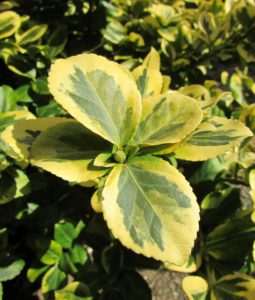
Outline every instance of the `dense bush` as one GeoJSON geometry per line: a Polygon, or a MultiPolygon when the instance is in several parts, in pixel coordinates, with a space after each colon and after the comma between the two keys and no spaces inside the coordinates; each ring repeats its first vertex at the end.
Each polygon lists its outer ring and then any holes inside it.
{"type": "Polygon", "coordinates": [[[255,55],[255,4],[249,0],[127,1],[118,0],[104,1],[17,0],[0,2],[0,133],[0,299],[36,299],[43,295],[44,299],[151,299],[151,290],[136,270],[140,268],[163,268],[191,274],[183,279],[183,288],[190,299],[254,299],[255,295],[255,243],[254,191],[255,187],[255,147],[253,134],[255,130],[255,84],[254,77],[255,55]],[[200,209],[200,219],[198,231],[198,205],[200,209]]]}

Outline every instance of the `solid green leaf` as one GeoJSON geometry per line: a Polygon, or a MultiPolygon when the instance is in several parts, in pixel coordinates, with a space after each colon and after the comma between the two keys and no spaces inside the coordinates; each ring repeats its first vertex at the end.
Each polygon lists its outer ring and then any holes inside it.
{"type": "Polygon", "coordinates": [[[181,173],[180,173],[166,161],[152,156],[143,156],[130,159],[127,163],[117,165],[112,171],[106,181],[103,191],[103,199],[102,204],[104,217],[108,225],[114,236],[120,240],[125,246],[137,253],[160,260],[182,265],[188,259],[195,240],[198,228],[199,214],[199,208],[194,195],[190,186],[181,173]]]}
{"type": "Polygon", "coordinates": [[[47,271],[42,280],[42,285],[41,287],[42,291],[44,294],[49,292],[52,291],[59,289],[65,280],[66,278],[66,274],[59,269],[57,265],[55,266],[54,266],[47,271]]]}
{"type": "Polygon", "coordinates": [[[13,90],[10,86],[4,85],[0,87],[0,112],[6,112],[17,109],[16,108],[16,102],[13,95],[14,91],[13,90]]]}
{"type": "Polygon", "coordinates": [[[52,65],[49,77],[49,88],[54,97],[69,113],[86,127],[102,137],[119,146],[127,144],[131,138],[138,124],[141,110],[141,96],[137,89],[135,82],[129,73],[117,64],[102,57],[92,54],[82,54],[64,59],[59,59],[52,65]]]}
{"type": "Polygon", "coordinates": [[[70,119],[65,119],[65,122],[56,125],[42,132],[36,140],[32,147],[31,156],[31,163],[44,169],[66,180],[83,184],[89,184],[105,173],[107,169],[93,166],[93,161],[98,154],[106,151],[110,151],[111,147],[110,143],[107,142],[87,129],[81,124],[74,120],[70,119]]]}
{"type": "Polygon", "coordinates": [[[6,258],[6,260],[0,262],[0,282],[2,282],[14,279],[14,278],[20,274],[23,269],[25,265],[25,262],[21,259],[16,259],[9,257],[11,258],[6,258]]]}
{"type": "Polygon", "coordinates": [[[0,39],[2,39],[10,36],[15,33],[18,29],[19,27],[21,22],[20,17],[18,14],[12,11],[5,11],[0,14],[0,39]]]}
{"type": "Polygon", "coordinates": [[[244,139],[252,135],[252,133],[244,124],[237,120],[232,120],[221,117],[212,117],[205,120],[180,147],[175,153],[177,158],[187,160],[196,161],[200,161],[215,157],[223,154],[227,151],[232,150],[232,148],[240,143],[244,139]]]}
{"type": "Polygon", "coordinates": [[[19,45],[25,45],[27,44],[35,41],[42,37],[45,33],[47,29],[48,26],[46,25],[36,25],[34,26],[23,33],[17,37],[17,41],[19,45]]]}
{"type": "Polygon", "coordinates": [[[54,225],[54,239],[64,248],[71,248],[72,244],[74,240],[77,236],[77,234],[75,226],[71,223],[67,221],[64,220],[54,225]]]}
{"type": "Polygon", "coordinates": [[[38,78],[34,81],[32,83],[32,89],[37,93],[41,95],[48,95],[49,93],[48,84],[47,82],[47,78],[45,77],[41,77],[39,78],[38,78]]]}
{"type": "Polygon", "coordinates": [[[60,259],[63,253],[61,245],[57,242],[53,240],[51,240],[48,248],[44,254],[40,257],[40,261],[45,264],[48,265],[52,265],[58,262],[60,259]]]}
{"type": "Polygon", "coordinates": [[[170,143],[176,143],[180,141],[196,128],[202,120],[202,112],[196,101],[179,93],[173,92],[171,93],[147,98],[143,100],[142,109],[142,116],[136,133],[133,139],[134,144],[155,145],[170,143]]]}

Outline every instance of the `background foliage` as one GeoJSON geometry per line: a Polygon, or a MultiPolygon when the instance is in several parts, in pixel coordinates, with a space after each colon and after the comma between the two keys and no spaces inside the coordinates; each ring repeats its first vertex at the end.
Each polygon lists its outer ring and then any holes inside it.
{"type": "MultiPolygon", "coordinates": [[[[205,162],[188,162],[171,158],[173,162],[191,183],[201,208],[200,231],[190,261],[182,267],[167,265],[162,266],[159,262],[132,253],[113,238],[101,216],[92,210],[90,200],[94,190],[76,185],[71,185],[46,172],[26,164],[17,157],[5,143],[1,140],[0,168],[0,299],[36,299],[39,291],[48,299],[151,299],[151,292],[146,283],[136,270],[143,267],[157,268],[162,267],[193,274],[182,283],[191,300],[198,294],[206,299],[253,299],[255,289],[254,278],[254,251],[255,231],[253,207],[255,184],[254,169],[254,137],[245,141],[232,152],[205,162]],[[194,281],[200,289],[193,291],[194,281]],[[227,286],[227,293],[221,289],[221,285],[227,286]]],[[[171,77],[170,88],[177,89],[200,100],[217,103],[207,114],[242,120],[254,133],[255,129],[255,84],[254,77],[255,55],[255,39],[254,32],[255,7],[252,0],[233,1],[210,0],[168,1],[117,0],[105,1],[16,0],[0,2],[0,132],[17,120],[38,117],[68,115],[53,99],[49,93],[47,79],[49,67],[56,58],[63,58],[83,52],[92,52],[104,55],[121,63],[131,70],[138,66],[153,47],[161,54],[161,73],[171,77]]]]}

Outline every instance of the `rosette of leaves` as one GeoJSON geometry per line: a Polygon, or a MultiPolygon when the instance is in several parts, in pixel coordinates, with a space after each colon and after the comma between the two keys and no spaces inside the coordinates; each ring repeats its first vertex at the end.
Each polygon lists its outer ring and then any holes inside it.
{"type": "Polygon", "coordinates": [[[49,88],[55,99],[73,118],[49,118],[17,122],[8,133],[4,132],[1,137],[15,148],[19,155],[33,164],[69,181],[88,186],[95,185],[97,189],[92,198],[92,205],[97,212],[102,212],[108,226],[115,238],[119,239],[122,244],[136,252],[155,259],[181,265],[188,259],[198,230],[199,208],[194,194],[188,182],[180,172],[168,162],[168,156],[176,154],[180,158],[196,160],[207,159],[209,152],[211,157],[219,155],[230,149],[252,133],[240,122],[217,117],[203,119],[203,112],[197,100],[177,92],[166,92],[165,81],[159,71],[160,63],[158,53],[152,50],[145,60],[142,67],[131,74],[121,66],[103,57],[92,54],[83,54],[58,60],[52,65],[49,76],[49,88]]]}

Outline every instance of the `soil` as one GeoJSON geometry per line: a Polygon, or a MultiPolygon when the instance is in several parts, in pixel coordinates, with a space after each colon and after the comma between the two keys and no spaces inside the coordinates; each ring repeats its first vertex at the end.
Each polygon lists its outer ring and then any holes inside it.
{"type": "Polygon", "coordinates": [[[188,300],[184,293],[181,286],[182,280],[187,274],[176,272],[170,271],[163,269],[158,270],[143,270],[139,271],[139,272],[147,282],[152,290],[153,300],[188,300]]]}

